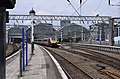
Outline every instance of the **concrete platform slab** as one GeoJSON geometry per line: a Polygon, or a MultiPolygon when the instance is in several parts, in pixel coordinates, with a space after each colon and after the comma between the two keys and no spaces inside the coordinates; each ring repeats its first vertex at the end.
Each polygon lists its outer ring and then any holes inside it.
{"type": "Polygon", "coordinates": [[[49,56],[39,45],[35,45],[34,55],[30,55],[31,49],[30,50],[31,46],[29,44],[28,48],[29,47],[28,51],[29,53],[29,61],[28,66],[25,67],[25,71],[23,71],[23,76],[21,77],[19,77],[19,72],[20,74],[19,70],[20,66],[19,68],[19,54],[18,56],[18,57],[17,57],[8,64],[7,63],[6,70],[6,79],[62,79],[62,78],[56,67],[56,66],[52,60],[49,56]]]}

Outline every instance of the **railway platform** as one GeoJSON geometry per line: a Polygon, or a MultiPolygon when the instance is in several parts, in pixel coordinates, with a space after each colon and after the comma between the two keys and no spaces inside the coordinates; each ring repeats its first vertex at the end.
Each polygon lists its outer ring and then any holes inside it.
{"type": "Polygon", "coordinates": [[[28,50],[29,54],[28,59],[29,59],[28,64],[28,66],[25,66],[25,71],[22,72],[22,77],[20,77],[20,67],[19,63],[20,65],[19,60],[20,62],[19,53],[15,58],[14,56],[12,60],[6,63],[6,79],[67,79],[67,77],[60,67],[58,63],[57,64],[55,63],[56,61],[52,55],[50,55],[48,51],[46,53],[46,49],[45,51],[41,46],[35,44],[34,49],[35,49],[34,51],[34,55],[30,55],[31,51],[31,45],[28,45],[28,50]]]}

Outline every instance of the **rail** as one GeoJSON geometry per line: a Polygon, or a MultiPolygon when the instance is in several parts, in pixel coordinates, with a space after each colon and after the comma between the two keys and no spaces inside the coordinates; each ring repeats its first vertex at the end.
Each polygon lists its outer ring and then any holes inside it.
{"type": "Polygon", "coordinates": [[[68,79],[68,77],[66,75],[58,62],[52,55],[48,50],[41,46],[41,48],[45,51],[46,51],[53,61],[57,67],[59,72],[60,72],[61,77],[64,79],[68,79]]]}
{"type": "MultiPolygon", "coordinates": [[[[48,50],[54,53],[61,58],[65,60],[63,61],[67,61],[68,62],[67,65],[69,63],[73,66],[79,70],[84,74],[87,75],[85,76],[91,79],[96,79],[93,77],[88,73],[81,68],[75,65],[76,64],[72,62],[59,54],[55,52],[54,51],[47,48],[47,50],[48,50]]],[[[69,73],[67,74],[69,78],[72,79],[72,78],[69,73]],[[70,75],[68,75],[68,74],[69,74],[70,75]]],[[[67,72],[65,69],[65,74],[67,72]]],[[[64,68],[64,67],[63,66],[63,68],[64,68]]],[[[77,73],[76,72],[76,74],[77,74],[77,73]]]]}
{"type": "Polygon", "coordinates": [[[20,53],[21,49],[19,50],[15,53],[11,55],[6,58],[6,61],[9,60],[14,57],[20,53]]]}
{"type": "Polygon", "coordinates": [[[109,52],[113,52],[120,53],[120,47],[116,46],[103,45],[91,44],[84,44],[78,43],[74,43],[70,45],[72,45],[81,46],[86,48],[95,49],[96,49],[109,52]]]}
{"type": "Polygon", "coordinates": [[[107,74],[108,75],[114,79],[120,79],[120,74],[117,73],[109,70],[101,70],[100,72],[104,74],[107,74]]]}

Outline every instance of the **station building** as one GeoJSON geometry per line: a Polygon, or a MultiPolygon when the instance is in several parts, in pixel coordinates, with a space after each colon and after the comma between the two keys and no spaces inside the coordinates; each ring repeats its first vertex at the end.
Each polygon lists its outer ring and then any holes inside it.
{"type": "Polygon", "coordinates": [[[108,24],[100,23],[96,24],[90,26],[90,30],[93,42],[94,41],[101,41],[99,40],[104,41],[109,39],[109,35],[110,29],[108,24]]]}
{"type": "MultiPolygon", "coordinates": [[[[40,23],[34,26],[34,38],[37,39],[49,38],[50,37],[58,39],[60,42],[61,40],[61,33],[62,31],[63,41],[66,42],[74,42],[87,41],[89,37],[89,30],[88,30],[85,28],[81,26],[74,23],[71,23],[62,27],[61,28],[61,29],[56,31],[53,27],[53,25],[48,23],[40,23]]],[[[8,34],[9,41],[13,42],[17,42],[21,41],[22,37],[22,32],[21,28],[17,27],[15,27],[10,29],[9,30],[8,32],[9,36],[8,34]]],[[[30,40],[31,37],[31,28],[29,28],[28,31],[28,36],[30,40]]],[[[26,32],[27,27],[25,30],[25,34],[27,33],[26,32]]],[[[26,38],[26,34],[25,36],[25,40],[26,38]]]]}
{"type": "Polygon", "coordinates": [[[71,23],[71,21],[69,20],[61,20],[60,23],[60,27],[66,26],[67,25],[71,23]]]}
{"type": "MultiPolygon", "coordinates": [[[[19,25],[14,25],[12,28],[8,29],[8,35],[7,33],[8,43],[13,42],[21,42],[22,40],[22,29],[24,26],[25,31],[28,27],[29,26],[19,25]]],[[[26,36],[26,32],[24,32],[25,34],[26,36]]],[[[26,37],[25,36],[25,38],[26,38],[26,37]]]]}
{"type": "Polygon", "coordinates": [[[74,23],[70,23],[70,24],[63,26],[58,32],[58,38],[60,42],[61,40],[61,34],[62,32],[62,36],[63,40],[61,41],[66,42],[78,42],[87,41],[88,40],[90,35],[89,30],[80,25],[78,25],[74,23]]]}
{"type": "MultiPolygon", "coordinates": [[[[56,30],[54,29],[52,24],[46,23],[40,23],[34,26],[34,38],[36,39],[40,39],[45,38],[54,37],[55,35],[56,30]]],[[[16,27],[16,26],[8,30],[8,38],[9,42],[21,42],[22,38],[22,28],[19,26],[16,27]]],[[[24,28],[25,40],[26,38],[26,31],[28,28],[28,34],[27,35],[30,41],[31,35],[31,28],[25,27],[24,26],[25,30],[24,28]]]]}
{"type": "Polygon", "coordinates": [[[55,35],[56,30],[54,29],[52,24],[46,23],[38,23],[40,24],[33,26],[35,27],[34,32],[35,30],[35,34],[34,35],[36,39],[48,38],[56,36],[55,35]]]}
{"type": "MultiPolygon", "coordinates": [[[[98,23],[93,25],[92,25],[89,27],[91,36],[92,36],[91,40],[95,42],[100,42],[98,41],[106,42],[106,43],[110,41],[111,40],[111,36],[112,30],[111,29],[113,28],[108,25],[110,24],[102,23],[98,23]]],[[[120,25],[114,25],[114,37],[116,37],[120,36],[120,25]]]]}
{"type": "MultiPolygon", "coordinates": [[[[108,44],[111,38],[110,35],[111,37],[111,27],[109,27],[109,24],[103,23],[99,23],[91,25],[90,25],[89,29],[87,29],[84,27],[80,25],[78,25],[74,23],[70,23],[70,21],[65,21],[65,24],[62,25],[65,25],[60,28],[61,29],[56,30],[54,29],[52,24],[46,23],[40,23],[34,26],[34,38],[37,39],[50,38],[50,37],[58,39],[60,42],[61,40],[61,35],[62,37],[62,41],[65,42],[86,42],[90,43],[90,41],[96,42],[100,42],[100,41],[104,42],[108,42],[108,44]]],[[[22,26],[18,25],[13,27],[8,30],[8,43],[11,42],[21,42],[22,38],[22,27],[26,28],[25,29],[24,34],[25,32],[25,40],[26,38],[26,29],[28,29],[28,36],[30,41],[31,35],[31,28],[30,28],[27,26],[22,26]]],[[[114,34],[115,42],[118,36],[119,38],[120,36],[120,24],[118,25],[114,25],[115,27],[114,34]]],[[[120,43],[120,40],[117,41],[120,43]]]]}
{"type": "Polygon", "coordinates": [[[120,46],[120,23],[118,24],[116,24],[115,27],[115,38],[114,36],[115,45],[116,45],[120,46]]]}

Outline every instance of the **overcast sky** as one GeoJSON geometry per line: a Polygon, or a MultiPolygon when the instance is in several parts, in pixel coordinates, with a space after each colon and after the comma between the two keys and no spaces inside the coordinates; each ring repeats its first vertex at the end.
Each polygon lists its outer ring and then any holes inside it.
{"type": "MultiPolygon", "coordinates": [[[[77,13],[73,14],[75,11],[67,1],[68,0],[16,0],[17,2],[14,9],[9,9],[11,15],[12,14],[21,14],[21,15],[23,14],[28,15],[30,10],[32,9],[32,6],[36,12],[37,15],[78,15],[77,13]]],[[[86,2],[84,3],[86,4],[82,5],[81,11],[81,15],[84,16],[88,16],[92,15],[94,16],[98,14],[101,16],[101,15],[103,16],[107,15],[108,16],[120,16],[120,5],[119,7],[111,6],[108,5],[108,0],[82,0],[82,3],[86,2]]],[[[75,8],[78,9],[80,5],[79,0],[70,0],[70,1],[75,8]]],[[[118,4],[120,1],[120,0],[111,0],[111,4],[118,4]]],[[[28,22],[29,25],[32,22],[28,22]]],[[[80,13],[80,10],[77,11],[80,13]]]]}
{"type": "MultiPolygon", "coordinates": [[[[50,14],[55,15],[78,15],[77,13],[73,14],[75,11],[67,1],[68,0],[17,0],[17,2],[14,9],[9,10],[10,12],[10,14],[29,14],[30,9],[31,11],[32,6],[36,12],[37,15],[52,15],[50,14]]],[[[82,7],[81,10],[81,15],[87,16],[92,15],[97,15],[97,14],[101,15],[116,16],[120,16],[120,7],[110,6],[108,4],[108,0],[83,0],[82,3],[86,2],[85,3],[82,7]]],[[[80,5],[79,0],[70,0],[72,4],[76,9],[79,8],[80,5]]],[[[111,0],[111,3],[114,4],[118,4],[120,1],[118,0],[111,0]]],[[[80,10],[77,11],[80,13],[80,10]]]]}

